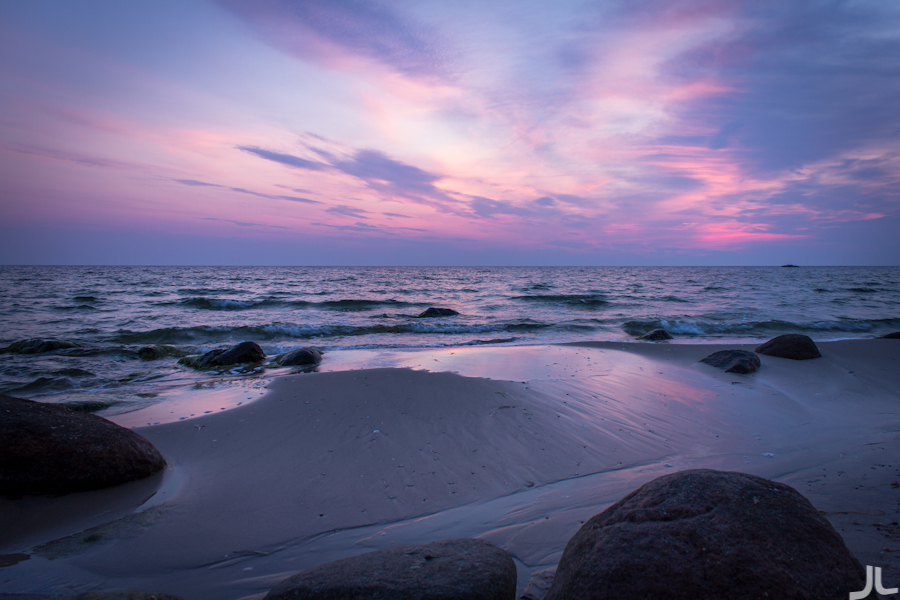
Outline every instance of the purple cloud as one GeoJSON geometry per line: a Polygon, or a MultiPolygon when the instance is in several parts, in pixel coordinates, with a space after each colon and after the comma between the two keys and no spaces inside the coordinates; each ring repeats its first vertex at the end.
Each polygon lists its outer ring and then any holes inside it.
{"type": "Polygon", "coordinates": [[[220,0],[220,3],[248,22],[259,34],[262,39],[280,50],[304,59],[328,59],[330,52],[323,44],[339,48],[344,52],[373,59],[403,74],[422,77],[447,77],[450,73],[446,50],[440,44],[441,37],[434,28],[399,14],[391,5],[365,0],[220,0]]]}

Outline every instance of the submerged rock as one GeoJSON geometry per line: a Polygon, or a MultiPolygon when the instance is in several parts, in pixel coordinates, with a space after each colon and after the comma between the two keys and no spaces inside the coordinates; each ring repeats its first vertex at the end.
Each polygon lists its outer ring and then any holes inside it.
{"type": "Polygon", "coordinates": [[[317,350],[312,348],[304,347],[289,351],[278,359],[278,363],[283,366],[290,366],[313,365],[320,363],[322,359],[322,354],[317,350]]]}
{"type": "Polygon", "coordinates": [[[157,345],[153,345],[141,347],[137,352],[139,357],[143,360],[154,360],[171,356],[179,356],[185,353],[174,345],[159,344],[157,345]]]}
{"type": "Polygon", "coordinates": [[[638,340],[647,341],[655,341],[668,340],[673,339],[673,336],[663,329],[655,329],[637,338],[638,340]]]}
{"type": "Polygon", "coordinates": [[[29,354],[43,353],[63,349],[78,348],[82,345],[70,341],[55,339],[36,339],[21,340],[11,344],[1,351],[10,353],[29,354]]]}
{"type": "Polygon", "coordinates": [[[434,307],[430,307],[419,314],[417,318],[426,318],[435,317],[452,316],[460,314],[453,309],[434,307]]]}
{"type": "Polygon", "coordinates": [[[505,551],[483,540],[471,539],[457,539],[428,544],[380,550],[332,562],[300,573],[278,584],[265,596],[265,600],[359,600],[375,598],[389,598],[393,600],[455,600],[459,599],[480,600],[514,600],[516,588],[516,565],[505,551]]]}
{"type": "Polygon", "coordinates": [[[885,335],[880,336],[876,339],[900,339],[900,332],[893,332],[885,335]]]}
{"type": "Polygon", "coordinates": [[[723,369],[727,372],[746,374],[752,373],[758,370],[760,366],[760,360],[754,353],[742,350],[722,350],[714,353],[704,358],[700,362],[723,369]]]}
{"type": "Polygon", "coordinates": [[[785,334],[776,337],[756,347],[755,352],[760,354],[796,360],[805,360],[821,357],[821,353],[811,338],[805,335],[799,334],[785,334]]]}
{"type": "Polygon", "coordinates": [[[609,598],[620,600],[663,598],[668,600],[790,598],[796,600],[845,600],[850,592],[863,589],[865,570],[845,545],[840,535],[803,496],[789,486],[751,475],[707,470],[691,470],[664,476],[651,481],[585,523],[566,546],[546,600],[609,598]]]}
{"type": "Polygon", "coordinates": [[[189,356],[182,358],[178,362],[187,366],[201,370],[224,367],[236,364],[261,362],[265,359],[266,355],[259,345],[254,342],[244,341],[228,349],[215,349],[201,356],[189,356]]]}
{"type": "Polygon", "coordinates": [[[144,478],[163,469],[167,463],[150,442],[138,434],[95,415],[73,411],[65,407],[0,395],[0,495],[19,496],[26,494],[60,494],[104,488],[144,478]]]}

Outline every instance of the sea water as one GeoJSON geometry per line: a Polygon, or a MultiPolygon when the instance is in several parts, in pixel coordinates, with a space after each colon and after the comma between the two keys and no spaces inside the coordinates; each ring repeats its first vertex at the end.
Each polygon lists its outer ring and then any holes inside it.
{"type": "Polygon", "coordinates": [[[667,329],[678,343],[759,342],[787,332],[805,333],[817,341],[877,336],[900,329],[900,267],[675,267],[549,267],[543,268],[420,267],[100,267],[0,266],[0,347],[28,338],[55,338],[76,343],[81,347],[34,355],[0,354],[0,393],[52,402],[83,403],[99,408],[116,404],[140,406],[165,400],[167,391],[223,385],[252,386],[285,369],[269,366],[220,372],[198,372],[177,363],[180,355],[197,354],[249,340],[259,343],[269,357],[306,345],[328,354],[344,350],[548,344],[589,340],[630,341],[655,328],[667,329]],[[163,344],[175,346],[176,355],[143,361],[137,353],[142,347],[163,344]],[[458,316],[419,319],[418,314],[431,306],[454,309],[458,316]]]}

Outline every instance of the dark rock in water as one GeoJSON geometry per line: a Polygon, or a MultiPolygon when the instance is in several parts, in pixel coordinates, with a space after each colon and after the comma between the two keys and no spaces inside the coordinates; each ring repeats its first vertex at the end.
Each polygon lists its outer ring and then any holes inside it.
{"type": "Polygon", "coordinates": [[[483,540],[471,539],[458,539],[423,545],[409,546],[371,552],[329,563],[298,574],[278,584],[265,596],[265,600],[350,600],[378,598],[397,600],[450,600],[467,599],[476,600],[503,599],[514,600],[516,588],[516,568],[514,562],[505,551],[483,540]]]}
{"type": "Polygon", "coordinates": [[[137,352],[139,357],[143,360],[154,360],[171,356],[178,356],[184,353],[175,346],[171,345],[160,344],[158,345],[154,345],[141,347],[137,352]]]}
{"type": "Polygon", "coordinates": [[[215,356],[213,360],[217,366],[223,366],[242,363],[251,363],[263,361],[266,356],[263,350],[257,343],[249,341],[244,341],[215,356]]]}
{"type": "Polygon", "coordinates": [[[121,591],[99,592],[87,592],[76,596],[71,600],[183,600],[181,597],[165,593],[150,593],[135,591],[121,591]]]}
{"type": "Polygon", "coordinates": [[[621,600],[664,598],[668,600],[790,598],[794,600],[845,600],[850,592],[864,589],[865,570],[845,545],[840,535],[803,496],[788,486],[748,474],[702,470],[690,470],[664,476],[651,481],[585,523],[566,546],[546,600],[607,598],[621,600]]]}
{"type": "Polygon", "coordinates": [[[673,339],[673,336],[663,329],[655,329],[637,338],[638,340],[647,341],[657,341],[673,339]]]}
{"type": "Polygon", "coordinates": [[[452,316],[460,314],[457,311],[446,308],[430,307],[418,315],[418,318],[440,317],[447,316],[452,316]]]}
{"type": "Polygon", "coordinates": [[[882,336],[880,336],[876,339],[900,339],[900,332],[893,332],[882,336]]]}
{"type": "Polygon", "coordinates": [[[87,592],[76,596],[71,600],[183,600],[180,596],[164,593],[150,593],[126,590],[127,591],[93,592],[87,592]]]}
{"type": "Polygon", "coordinates": [[[821,357],[821,353],[811,338],[805,335],[799,334],[784,334],[771,339],[755,348],[756,353],[777,357],[793,359],[794,360],[803,360],[817,358],[821,357]]]}
{"type": "Polygon", "coordinates": [[[700,361],[709,365],[723,369],[727,372],[743,374],[753,373],[759,369],[760,365],[760,360],[754,353],[742,350],[724,350],[713,353],[700,361]]]}
{"type": "Polygon", "coordinates": [[[29,339],[17,341],[11,344],[3,350],[5,352],[23,354],[30,354],[43,353],[62,349],[81,348],[79,344],[69,341],[54,339],[29,339]]]}
{"type": "Polygon", "coordinates": [[[312,348],[305,348],[295,349],[281,356],[278,362],[283,366],[289,366],[312,365],[320,363],[322,359],[322,355],[319,351],[312,348]]]}
{"type": "Polygon", "coordinates": [[[792,264],[786,264],[781,266],[783,267],[781,268],[800,268],[796,265],[792,264]]]}
{"type": "Polygon", "coordinates": [[[44,493],[57,494],[98,489],[144,478],[163,469],[167,463],[151,443],[138,434],[95,415],[72,411],[65,407],[0,395],[0,495],[13,496],[44,493]]]}
{"type": "Polygon", "coordinates": [[[201,356],[190,356],[182,358],[178,362],[187,366],[199,369],[207,369],[224,367],[236,364],[261,362],[266,356],[260,346],[254,342],[245,341],[228,349],[215,349],[201,356]]]}

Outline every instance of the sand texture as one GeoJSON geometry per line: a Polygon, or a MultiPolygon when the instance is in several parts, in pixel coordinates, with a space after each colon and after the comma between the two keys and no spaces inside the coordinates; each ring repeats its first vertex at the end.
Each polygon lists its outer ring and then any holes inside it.
{"type": "MultiPolygon", "coordinates": [[[[714,351],[754,347],[663,343],[597,343],[563,346],[400,352],[327,358],[337,370],[276,378],[266,395],[251,403],[202,417],[136,429],[160,450],[170,467],[149,479],[102,491],[0,502],[0,593],[71,594],[94,590],[135,589],[176,594],[189,600],[259,598],[278,582],[299,571],[369,550],[464,537],[481,537],[506,549],[517,562],[519,591],[546,589],[546,570],[555,566],[567,541],[586,520],[654,477],[682,469],[708,468],[746,472],[790,484],[824,512],[862,563],[883,567],[886,586],[900,585],[900,483],[900,422],[900,344],[895,340],[855,340],[819,343],[823,358],[801,361],[762,356],[759,372],[740,376],[697,362],[714,351]],[[367,363],[381,368],[353,369],[367,363]]],[[[115,418],[128,426],[148,419],[135,414],[115,418]]]]}

